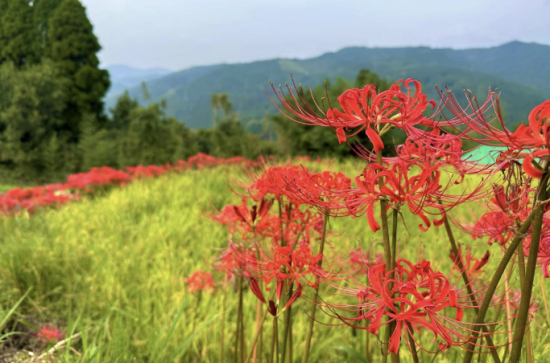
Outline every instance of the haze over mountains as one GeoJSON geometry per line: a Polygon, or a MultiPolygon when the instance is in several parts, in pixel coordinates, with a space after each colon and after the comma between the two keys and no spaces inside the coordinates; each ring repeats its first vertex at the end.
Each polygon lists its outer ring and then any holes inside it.
{"type": "Polygon", "coordinates": [[[403,78],[415,78],[423,83],[425,91],[436,100],[438,96],[433,86],[446,84],[458,93],[464,88],[470,89],[484,99],[489,87],[498,87],[501,92],[501,99],[508,123],[515,123],[526,119],[529,112],[534,106],[550,98],[550,46],[533,43],[513,42],[490,48],[457,50],[451,49],[434,49],[426,47],[379,48],[352,47],[308,59],[277,59],[237,64],[224,64],[197,67],[170,73],[166,70],[148,70],[133,72],[127,68],[109,67],[113,84],[106,101],[110,108],[124,89],[144,103],[140,81],[146,82],[152,101],[166,100],[168,114],[176,117],[192,128],[212,126],[212,113],[210,107],[210,97],[212,93],[229,93],[231,101],[244,122],[277,112],[267,96],[265,88],[271,78],[276,84],[288,82],[292,73],[295,82],[313,86],[322,84],[325,79],[333,80],[342,77],[353,80],[360,69],[367,68],[385,78],[392,80],[403,78]]]}

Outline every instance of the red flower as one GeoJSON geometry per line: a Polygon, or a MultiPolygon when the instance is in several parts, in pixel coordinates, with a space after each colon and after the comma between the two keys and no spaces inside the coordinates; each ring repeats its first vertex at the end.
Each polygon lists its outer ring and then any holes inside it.
{"type": "Polygon", "coordinates": [[[364,253],[361,247],[356,249],[349,252],[349,261],[353,270],[359,270],[366,275],[368,273],[368,269],[372,267],[383,263],[383,255],[380,253],[378,253],[373,256],[370,255],[370,251],[368,250],[364,253]]]}
{"type": "MultiPolygon", "coordinates": [[[[361,176],[356,178],[357,189],[346,199],[347,206],[354,215],[365,211],[370,226],[373,231],[377,231],[380,227],[376,219],[374,204],[382,199],[388,200],[388,206],[398,209],[402,206],[406,205],[412,213],[420,217],[426,227],[419,225],[420,229],[424,231],[431,225],[429,218],[425,214],[427,208],[434,208],[440,211],[444,206],[440,205],[436,199],[441,193],[442,188],[439,181],[440,173],[436,168],[416,162],[412,163],[400,162],[387,168],[375,163],[367,164],[361,176]],[[379,186],[379,178],[382,178],[382,186],[379,186]],[[419,166],[417,173],[413,166],[419,166]]],[[[433,221],[438,225],[443,221],[433,221]]]]}
{"type": "Polygon", "coordinates": [[[214,288],[214,284],[212,276],[209,272],[201,271],[200,270],[193,273],[190,277],[185,280],[187,282],[189,291],[193,295],[197,291],[208,290],[214,288]]]}
{"type": "Polygon", "coordinates": [[[311,250],[309,244],[301,243],[295,250],[290,246],[275,246],[270,257],[265,256],[260,263],[260,273],[266,286],[275,279],[276,283],[277,301],[279,301],[285,284],[291,286],[296,282],[296,287],[293,294],[285,305],[285,309],[289,307],[294,301],[302,295],[304,286],[315,287],[319,284],[319,278],[325,276],[324,271],[317,265],[323,256],[320,254],[314,255],[311,250]]]}
{"type": "MultiPolygon", "coordinates": [[[[411,325],[417,335],[425,330],[432,333],[435,339],[441,339],[440,349],[446,349],[452,346],[460,346],[468,341],[468,329],[461,326],[463,315],[463,310],[472,307],[444,275],[440,272],[432,269],[430,262],[424,260],[415,265],[408,261],[402,259],[397,261],[395,269],[391,271],[386,271],[384,263],[368,268],[369,286],[356,290],[346,288],[345,293],[355,293],[360,305],[350,307],[332,306],[350,311],[357,309],[359,317],[347,318],[337,314],[338,318],[347,324],[359,329],[366,329],[373,334],[377,334],[380,327],[395,321],[395,329],[389,340],[389,350],[394,353],[398,352],[403,334],[412,335],[411,325]],[[354,324],[367,319],[368,327],[364,327],[354,324]],[[454,317],[446,316],[452,309],[454,317]],[[389,317],[389,321],[384,322],[384,316],[389,317]]],[[[415,339],[416,344],[421,346],[419,339],[415,339]]]]}
{"type": "MultiPolygon", "coordinates": [[[[471,250],[468,248],[465,259],[460,248],[459,247],[458,252],[466,273],[470,276],[482,273],[484,271],[482,269],[489,261],[490,254],[488,250],[481,258],[482,259],[477,259],[471,255],[471,250]]],[[[453,268],[458,271],[460,271],[458,260],[456,255],[452,251],[450,257],[454,264],[453,268]]]]}
{"type": "Polygon", "coordinates": [[[289,94],[285,95],[282,91],[278,92],[272,85],[272,89],[282,106],[282,109],[276,106],[282,113],[285,109],[289,114],[288,118],[296,122],[308,125],[316,125],[334,128],[340,143],[345,142],[348,137],[356,135],[363,130],[374,146],[375,151],[381,151],[384,147],[381,136],[393,126],[406,130],[416,125],[432,125],[431,121],[427,120],[423,113],[430,106],[435,107],[435,101],[428,101],[427,96],[422,91],[420,82],[410,79],[397,81],[389,90],[378,92],[373,84],[365,85],[362,89],[348,89],[337,100],[342,110],[332,107],[326,111],[322,110],[313,99],[317,110],[311,108],[301,89],[296,96],[289,87],[289,94]],[[410,88],[414,84],[414,93],[410,88]]]}
{"type": "Polygon", "coordinates": [[[43,326],[37,334],[37,338],[44,343],[55,343],[65,338],[65,335],[62,333],[56,328],[49,326],[43,326]]]}

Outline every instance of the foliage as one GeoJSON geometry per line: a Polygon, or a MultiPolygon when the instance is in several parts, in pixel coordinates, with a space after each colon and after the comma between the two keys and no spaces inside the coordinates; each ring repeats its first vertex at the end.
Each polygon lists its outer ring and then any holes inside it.
{"type": "Polygon", "coordinates": [[[48,24],[48,37],[45,52],[45,56],[52,60],[59,69],[62,75],[70,80],[70,86],[67,90],[69,97],[65,111],[65,127],[70,136],[70,141],[74,142],[78,140],[80,130],[79,125],[84,115],[90,113],[102,120],[103,114],[103,103],[102,99],[110,85],[108,72],[99,68],[99,61],[96,54],[101,48],[93,31],[93,27],[86,15],[85,9],[78,0],[63,0],[52,14],[48,24]]]}
{"type": "Polygon", "coordinates": [[[0,43],[0,61],[4,59],[19,67],[30,64],[36,63],[38,60],[36,55],[37,38],[37,34],[36,30],[33,26],[33,18],[32,7],[27,0],[10,0],[5,4],[0,4],[0,9],[5,5],[7,10],[0,13],[1,20],[0,25],[2,28],[0,38],[3,38],[4,44],[0,43]]]}
{"type": "Polygon", "coordinates": [[[53,162],[60,159],[63,153],[62,145],[67,136],[62,130],[63,120],[63,108],[66,99],[65,88],[67,80],[59,76],[57,69],[49,61],[39,65],[29,66],[24,70],[16,71],[14,65],[8,63],[0,66],[0,163],[9,170],[15,170],[19,174],[28,178],[36,178],[41,174],[50,170],[53,162]],[[58,144],[57,150],[52,149],[53,144],[58,144]]]}

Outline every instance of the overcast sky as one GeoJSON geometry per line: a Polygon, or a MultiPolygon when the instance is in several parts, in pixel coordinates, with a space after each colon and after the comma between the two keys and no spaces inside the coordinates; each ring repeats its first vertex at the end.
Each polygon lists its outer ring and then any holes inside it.
{"type": "Polygon", "coordinates": [[[197,65],[242,62],[279,57],[307,58],[348,46],[380,46],[385,47],[422,45],[436,47],[466,48],[495,46],[513,40],[550,44],[550,0],[338,0],[81,0],[85,5],[103,49],[100,54],[102,65],[123,64],[141,68],[162,67],[177,70],[197,65]]]}

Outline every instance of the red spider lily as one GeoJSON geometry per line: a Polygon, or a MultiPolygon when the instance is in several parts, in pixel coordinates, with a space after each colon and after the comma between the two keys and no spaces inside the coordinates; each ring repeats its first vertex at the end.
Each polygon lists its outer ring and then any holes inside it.
{"type": "MultiPolygon", "coordinates": [[[[439,345],[441,351],[452,346],[460,346],[468,341],[468,329],[462,326],[463,310],[472,308],[468,297],[463,297],[459,292],[441,272],[433,270],[430,262],[424,260],[417,264],[413,264],[407,260],[401,259],[396,262],[395,270],[386,271],[385,264],[379,264],[368,269],[369,285],[359,289],[345,289],[346,294],[354,293],[360,304],[356,306],[344,308],[348,311],[357,310],[359,317],[348,318],[337,314],[338,318],[348,325],[358,329],[366,329],[373,334],[377,334],[380,327],[392,322],[396,325],[389,341],[389,351],[397,353],[399,349],[403,333],[412,336],[417,345],[421,346],[419,340],[415,339],[412,333],[421,333],[425,330],[431,332],[435,338],[444,340],[439,345]],[[365,320],[369,323],[367,327],[359,326],[353,324],[365,320]],[[447,316],[444,312],[448,314],[450,310],[454,310],[454,317],[447,316]],[[388,321],[384,322],[384,317],[389,317],[388,321]]],[[[338,305],[332,308],[343,308],[338,305]]]]}
{"type": "Polygon", "coordinates": [[[240,205],[231,204],[224,207],[221,212],[211,217],[223,225],[228,225],[230,233],[240,231],[243,239],[248,234],[256,231],[257,228],[260,233],[263,231],[262,221],[269,211],[272,205],[272,200],[263,198],[261,199],[259,204],[248,207],[248,198],[243,198],[240,205]]]}
{"type": "MultiPolygon", "coordinates": [[[[544,215],[543,224],[537,257],[537,263],[541,265],[544,278],[550,278],[550,273],[549,269],[550,265],[550,216],[547,214],[544,215]]],[[[531,243],[531,235],[527,235],[522,241],[523,245],[523,249],[526,256],[528,257],[531,243]]]]}
{"type": "Polygon", "coordinates": [[[65,334],[61,333],[59,329],[49,326],[43,326],[37,334],[37,338],[44,343],[55,343],[65,338],[65,334]]]}
{"type": "Polygon", "coordinates": [[[544,147],[549,148],[550,146],[550,100],[548,100],[539,105],[532,110],[529,116],[529,126],[521,124],[514,133],[513,136],[522,149],[532,149],[544,147]]]}
{"type": "Polygon", "coordinates": [[[127,172],[120,171],[107,167],[100,167],[98,168],[92,168],[89,172],[70,175],[67,179],[67,187],[71,189],[79,189],[87,191],[90,191],[92,186],[104,185],[118,185],[123,186],[131,180],[131,176],[127,172]]]}
{"type": "Polygon", "coordinates": [[[255,178],[254,182],[248,187],[254,199],[257,200],[264,198],[267,194],[273,196],[277,201],[281,201],[285,197],[296,206],[302,204],[301,198],[295,198],[295,193],[292,189],[292,186],[297,185],[303,185],[308,183],[309,176],[307,170],[303,167],[296,165],[287,165],[283,166],[274,166],[266,168],[259,177],[255,178]]]}
{"type": "Polygon", "coordinates": [[[329,213],[336,214],[338,207],[345,202],[345,193],[351,189],[351,179],[340,172],[325,171],[317,173],[311,173],[303,167],[302,174],[299,178],[290,179],[289,183],[285,187],[285,195],[295,204],[305,204],[319,209],[324,213],[329,213]]]}
{"type": "MultiPolygon", "coordinates": [[[[439,204],[435,199],[441,192],[441,186],[439,181],[440,173],[438,169],[416,162],[411,164],[403,162],[394,164],[389,169],[375,163],[367,164],[361,176],[356,178],[357,190],[346,199],[347,207],[355,215],[365,211],[369,225],[373,231],[377,231],[380,227],[374,215],[374,203],[384,198],[390,207],[397,209],[406,204],[410,211],[420,217],[426,226],[419,225],[421,230],[426,231],[431,224],[429,218],[423,213],[430,207],[441,211],[444,206],[439,204]],[[410,172],[416,166],[420,167],[415,175],[410,172]],[[382,186],[379,186],[379,178],[382,178],[382,186]]],[[[434,220],[435,225],[440,225],[443,220],[434,220]]]]}
{"type": "Polygon", "coordinates": [[[326,112],[320,108],[313,98],[316,109],[311,108],[301,88],[296,95],[289,86],[287,95],[271,86],[283,108],[276,106],[282,113],[284,109],[291,115],[287,117],[296,122],[308,125],[316,125],[334,128],[340,143],[345,142],[348,137],[356,135],[363,130],[372,143],[376,151],[382,150],[384,146],[380,136],[392,126],[407,130],[415,125],[430,125],[433,124],[422,115],[428,106],[435,106],[435,101],[428,101],[427,96],[422,91],[420,82],[410,79],[397,81],[389,90],[377,92],[375,86],[369,84],[360,89],[348,89],[337,100],[342,110],[330,107],[326,112]],[[414,94],[411,90],[412,84],[414,88],[414,94]]]}
{"type": "Polygon", "coordinates": [[[473,226],[462,224],[463,229],[471,234],[473,238],[488,237],[488,244],[497,243],[503,247],[515,234],[514,222],[509,218],[507,214],[501,211],[497,211],[495,212],[488,212],[480,217],[473,226]]]}
{"type": "Polygon", "coordinates": [[[466,138],[483,145],[513,147],[516,143],[512,132],[507,129],[502,116],[498,95],[490,89],[484,102],[480,104],[476,96],[469,91],[465,91],[466,101],[466,106],[462,106],[453,92],[447,89],[439,91],[441,100],[439,106],[431,117],[434,120],[433,127],[451,127],[458,131],[458,137],[466,138]]]}
{"type": "MultiPolygon", "coordinates": [[[[478,105],[476,97],[466,92],[468,104],[465,108],[461,106],[452,92],[440,91],[444,108],[452,113],[455,119],[445,121],[445,126],[452,125],[456,127],[463,125],[467,129],[460,134],[483,145],[503,146],[509,149],[501,155],[500,161],[505,161],[524,159],[523,168],[528,175],[535,178],[541,178],[543,173],[541,168],[535,160],[540,157],[550,155],[550,136],[550,100],[544,102],[532,110],[529,116],[529,126],[521,124],[514,133],[507,129],[503,120],[497,95],[489,90],[488,96],[484,104],[478,105]],[[495,115],[487,117],[486,114],[492,109],[495,115]],[[475,136],[467,136],[471,133],[475,136]]],[[[444,115],[442,106],[434,115],[444,115]]]]}
{"type": "Polygon", "coordinates": [[[219,270],[226,273],[227,278],[230,278],[234,276],[249,278],[258,270],[258,263],[256,257],[257,256],[256,251],[250,248],[247,248],[242,245],[238,245],[232,242],[229,242],[228,247],[225,252],[223,252],[215,266],[219,270]]]}
{"type": "MultiPolygon", "coordinates": [[[[516,232],[518,226],[528,217],[531,212],[531,207],[530,200],[532,199],[535,189],[531,187],[531,178],[523,178],[520,174],[520,179],[512,178],[505,176],[508,185],[506,188],[501,185],[493,185],[493,196],[488,206],[483,207],[489,210],[476,220],[475,224],[463,223],[459,226],[474,238],[488,237],[488,244],[497,243],[503,247],[513,236],[516,232]]],[[[514,174],[515,166],[506,170],[505,174],[514,174]]]]}
{"type": "Polygon", "coordinates": [[[189,292],[193,295],[197,291],[209,290],[214,288],[214,284],[212,276],[209,272],[201,271],[200,270],[193,273],[190,277],[185,280],[188,285],[189,292]]]}
{"type": "Polygon", "coordinates": [[[219,165],[219,161],[216,157],[212,156],[202,153],[198,153],[198,154],[191,157],[188,160],[189,163],[199,169],[209,166],[219,165]]]}
{"type": "Polygon", "coordinates": [[[226,159],[220,159],[204,154],[199,154],[186,160],[178,160],[173,164],[144,166],[128,167],[125,172],[106,167],[93,168],[87,172],[70,175],[65,184],[53,184],[31,188],[14,188],[0,195],[0,216],[7,216],[17,214],[23,211],[31,213],[42,207],[65,204],[70,201],[81,199],[79,192],[93,193],[97,186],[125,186],[135,177],[155,177],[171,171],[180,172],[194,167],[201,168],[207,166],[225,164],[252,166],[258,166],[260,162],[247,160],[241,157],[226,159]]]}
{"type": "Polygon", "coordinates": [[[456,256],[455,253],[451,252],[449,257],[450,257],[454,264],[453,268],[456,270],[461,271],[459,266],[458,259],[459,258],[468,276],[471,276],[483,273],[485,271],[481,269],[489,262],[490,254],[488,250],[480,259],[477,259],[471,255],[471,251],[469,248],[464,259],[461,249],[460,250],[460,246],[458,250],[459,257],[456,256]]]}
{"type": "MultiPolygon", "coordinates": [[[[514,291],[511,294],[510,302],[512,309],[516,311],[519,310],[520,303],[521,299],[521,290],[519,289],[514,291]]],[[[531,302],[529,306],[529,320],[533,320],[536,313],[538,313],[538,301],[535,301],[531,300],[531,302]]]]}
{"type": "Polygon", "coordinates": [[[41,207],[61,205],[80,197],[67,191],[65,186],[61,184],[50,184],[52,185],[40,186],[32,188],[15,188],[10,190],[4,194],[0,194],[0,216],[4,216],[17,214],[23,211],[30,213],[41,207]]]}
{"type": "Polygon", "coordinates": [[[529,116],[529,127],[521,124],[514,134],[515,139],[522,149],[536,149],[524,157],[523,169],[529,176],[540,179],[543,174],[542,167],[534,160],[539,157],[550,155],[550,100],[534,108],[529,116]]]}
{"type": "Polygon", "coordinates": [[[367,274],[369,269],[375,266],[383,263],[383,256],[381,253],[377,253],[372,257],[369,249],[364,253],[361,247],[356,249],[349,252],[349,260],[352,270],[360,270],[362,273],[367,274]]]}
{"type": "MultiPolygon", "coordinates": [[[[283,310],[288,308],[294,301],[302,295],[304,286],[317,287],[320,277],[326,276],[325,272],[319,267],[318,263],[324,257],[320,254],[316,255],[312,253],[310,245],[306,243],[301,243],[295,250],[290,246],[274,246],[270,257],[265,256],[260,263],[260,271],[261,277],[267,286],[270,282],[276,280],[276,291],[277,301],[279,301],[283,290],[283,285],[291,286],[296,282],[296,288],[294,292],[287,302],[283,310]]],[[[265,301],[262,297],[259,296],[260,300],[265,301]]]]}
{"type": "Polygon", "coordinates": [[[163,166],[149,165],[147,166],[139,165],[134,167],[127,167],[126,170],[132,177],[142,177],[149,178],[158,176],[166,173],[172,168],[169,166],[163,166]]]}

